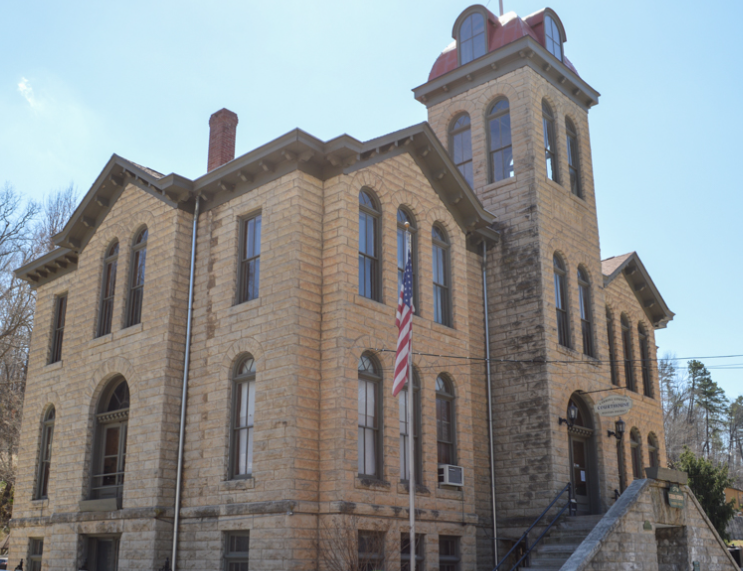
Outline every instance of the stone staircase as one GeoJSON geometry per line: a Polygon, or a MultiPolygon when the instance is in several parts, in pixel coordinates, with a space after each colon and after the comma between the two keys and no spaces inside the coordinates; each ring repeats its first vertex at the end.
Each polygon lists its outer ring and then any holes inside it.
{"type": "Polygon", "coordinates": [[[535,571],[556,571],[560,569],[596,525],[603,516],[598,514],[589,516],[581,516],[567,517],[554,526],[531,554],[529,569],[535,571]]]}

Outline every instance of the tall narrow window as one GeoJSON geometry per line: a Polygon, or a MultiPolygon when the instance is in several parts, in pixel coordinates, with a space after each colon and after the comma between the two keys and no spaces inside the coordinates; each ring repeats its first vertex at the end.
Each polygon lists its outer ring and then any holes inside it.
{"type": "Polygon", "coordinates": [[[255,387],[256,365],[253,356],[247,355],[240,360],[235,368],[233,381],[232,462],[232,478],[246,478],[252,474],[253,447],[253,433],[255,402],[255,387]]]}
{"type": "Polygon", "coordinates": [[[44,499],[48,497],[48,488],[50,476],[55,415],[55,408],[51,406],[45,415],[42,425],[41,438],[41,446],[39,462],[39,468],[37,480],[37,485],[35,499],[44,499]]]}
{"type": "Polygon", "coordinates": [[[88,570],[93,571],[117,571],[118,567],[119,551],[119,543],[120,537],[89,537],[88,540],[86,561],[88,570]]]}
{"type": "Polygon", "coordinates": [[[238,304],[244,302],[255,299],[259,296],[260,259],[261,245],[262,214],[259,214],[242,221],[240,255],[240,267],[238,304]]]}
{"type": "Polygon", "coordinates": [[[246,531],[242,532],[228,532],[225,537],[224,562],[224,571],[248,571],[249,559],[249,532],[246,531]]]}
{"type": "Polygon", "coordinates": [[[146,264],[148,230],[145,228],[139,232],[133,244],[132,255],[131,280],[129,294],[128,307],[127,326],[135,325],[141,322],[141,312],[142,306],[146,264]]]}
{"type": "Polygon", "coordinates": [[[555,122],[553,112],[545,100],[542,104],[543,116],[543,125],[544,147],[545,152],[547,177],[553,181],[558,182],[558,175],[555,139],[555,122]]]}
{"type": "Polygon", "coordinates": [[[28,571],[41,571],[42,567],[43,545],[43,538],[29,538],[28,565],[28,571]]]}
{"type": "Polygon", "coordinates": [[[455,164],[469,185],[473,188],[473,175],[472,152],[471,138],[470,117],[466,113],[459,116],[452,124],[450,130],[450,149],[451,155],[455,164]]]}
{"type": "Polygon", "coordinates": [[[50,359],[49,364],[61,361],[63,337],[64,332],[67,300],[67,294],[56,297],[54,320],[54,326],[50,359]]]}
{"type": "Polygon", "coordinates": [[[450,298],[449,283],[450,279],[449,262],[450,264],[449,249],[449,242],[447,237],[443,230],[437,226],[432,226],[432,233],[433,275],[433,287],[434,321],[441,324],[451,326],[450,298]]]}
{"type": "Polygon", "coordinates": [[[485,21],[483,15],[479,13],[473,13],[464,20],[460,28],[459,35],[459,43],[460,65],[463,65],[484,55],[487,51],[487,41],[485,27],[485,21]]]}
{"type": "Polygon", "coordinates": [[[651,371],[650,367],[649,350],[648,336],[644,326],[641,324],[638,325],[638,333],[640,353],[644,395],[648,397],[653,397],[651,371]]]}
{"type": "Polygon", "coordinates": [[[381,452],[381,392],[380,388],[382,380],[379,368],[370,355],[365,354],[360,357],[358,365],[358,472],[360,476],[367,476],[382,479],[381,452]]]}
{"type": "Polygon", "coordinates": [[[614,386],[619,386],[619,378],[617,370],[616,349],[615,345],[613,317],[607,306],[606,312],[608,344],[609,358],[609,362],[611,381],[614,386]]]}
{"type": "Polygon", "coordinates": [[[643,466],[641,444],[641,439],[639,431],[637,428],[632,428],[630,435],[630,441],[632,465],[633,475],[634,479],[639,479],[643,478],[643,466]]]}
{"type": "Polygon", "coordinates": [[[98,327],[98,336],[108,335],[111,331],[116,280],[117,263],[119,248],[118,242],[116,242],[108,248],[104,262],[101,302],[98,327]]]}
{"type": "Polygon", "coordinates": [[[549,16],[545,16],[544,20],[545,36],[545,46],[547,50],[559,60],[563,61],[562,52],[562,38],[558,27],[553,18],[549,16]]]}
{"type": "Polygon", "coordinates": [[[579,289],[579,295],[583,350],[584,355],[594,356],[593,347],[593,338],[590,299],[590,285],[587,274],[583,268],[579,268],[577,276],[579,289]]]}
{"type": "Polygon", "coordinates": [[[657,438],[653,432],[648,435],[648,443],[647,441],[648,451],[649,467],[660,467],[659,457],[658,442],[657,438]]]}
{"type": "Polygon", "coordinates": [[[362,190],[359,194],[359,295],[378,301],[381,301],[378,248],[379,232],[378,228],[379,220],[379,208],[369,192],[362,190]]]}
{"type": "Polygon", "coordinates": [[[439,536],[439,571],[460,571],[460,560],[459,537],[451,536],[439,536]]]}
{"type": "Polygon", "coordinates": [[[436,380],[436,412],[437,434],[437,458],[438,464],[456,464],[455,433],[454,410],[454,393],[451,381],[446,377],[439,375],[436,380]]]}
{"type": "Polygon", "coordinates": [[[96,441],[95,456],[93,464],[92,499],[115,498],[121,498],[124,481],[127,433],[130,401],[128,384],[122,377],[118,377],[109,383],[100,402],[96,419],[96,441]]]}
{"type": "MultiPolygon", "coordinates": [[[[410,471],[408,449],[408,440],[411,430],[408,414],[408,390],[407,383],[400,393],[399,406],[400,444],[400,466],[401,480],[408,482],[410,479],[410,471]]],[[[414,417],[413,436],[415,471],[415,478],[416,484],[421,485],[423,481],[422,476],[422,448],[420,439],[421,429],[421,410],[420,381],[415,370],[413,374],[414,390],[413,413],[414,417]]]]}
{"type": "MultiPolygon", "coordinates": [[[[410,571],[410,533],[403,533],[401,536],[401,560],[400,567],[401,571],[410,571]]],[[[425,569],[424,562],[424,552],[425,536],[420,534],[416,534],[415,541],[415,547],[416,569],[425,569]]]]}
{"type": "Polygon", "coordinates": [[[621,320],[622,338],[624,358],[624,364],[626,388],[636,392],[633,370],[633,357],[632,352],[631,337],[628,319],[626,315],[622,313],[621,320]]]}
{"type": "Polygon", "coordinates": [[[554,277],[555,299],[558,339],[559,344],[566,347],[570,347],[569,339],[568,318],[566,292],[566,276],[565,267],[562,261],[558,256],[553,256],[554,277]]]}
{"type": "Polygon", "coordinates": [[[416,313],[418,312],[417,287],[417,235],[416,228],[413,217],[404,208],[399,208],[397,212],[397,264],[398,270],[397,274],[398,280],[398,286],[397,290],[398,296],[403,284],[403,278],[405,266],[405,251],[404,247],[405,237],[405,223],[408,222],[411,242],[410,249],[412,257],[413,283],[413,303],[416,313]]]}
{"type": "Polygon", "coordinates": [[[507,99],[500,99],[491,106],[487,119],[489,127],[490,182],[497,182],[514,176],[514,168],[512,146],[509,103],[507,99]]]}
{"type": "Polygon", "coordinates": [[[385,566],[384,541],[384,533],[375,531],[360,531],[358,533],[358,567],[359,571],[372,571],[383,570],[385,566]]]}
{"type": "Polygon", "coordinates": [[[569,171],[570,177],[571,191],[575,196],[582,197],[580,185],[579,172],[579,160],[577,136],[576,130],[572,122],[566,118],[567,148],[569,171]]]}

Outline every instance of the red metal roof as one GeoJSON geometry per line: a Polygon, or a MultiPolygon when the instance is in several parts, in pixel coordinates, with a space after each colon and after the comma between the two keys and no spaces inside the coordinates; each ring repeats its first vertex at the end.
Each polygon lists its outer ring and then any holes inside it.
{"type": "MultiPolygon", "coordinates": [[[[546,8],[530,15],[523,19],[513,12],[509,12],[498,18],[487,9],[488,53],[496,50],[523,37],[528,35],[544,46],[544,16],[546,8]]],[[[456,40],[442,52],[434,64],[429,76],[430,81],[458,67],[458,59],[456,40]]],[[[578,76],[577,70],[563,53],[563,63],[578,76]]]]}

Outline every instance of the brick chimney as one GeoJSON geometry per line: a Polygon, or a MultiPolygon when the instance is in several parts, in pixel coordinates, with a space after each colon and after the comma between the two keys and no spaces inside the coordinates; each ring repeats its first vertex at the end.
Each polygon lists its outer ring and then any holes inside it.
{"type": "Polygon", "coordinates": [[[235,158],[235,145],[236,129],[238,122],[237,114],[224,108],[211,115],[209,122],[210,130],[208,157],[208,172],[213,170],[235,158]]]}

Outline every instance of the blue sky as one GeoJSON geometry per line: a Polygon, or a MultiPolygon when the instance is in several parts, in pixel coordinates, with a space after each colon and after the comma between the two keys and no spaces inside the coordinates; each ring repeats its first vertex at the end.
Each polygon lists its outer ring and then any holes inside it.
{"type": "MultiPolygon", "coordinates": [[[[425,82],[435,58],[450,41],[453,22],[467,1],[285,2],[166,1],[70,2],[5,2],[0,9],[4,25],[0,45],[0,183],[7,181],[34,199],[72,182],[84,193],[113,152],[162,172],[197,177],[206,170],[209,115],[224,106],[239,114],[237,154],[242,154],[298,126],[325,140],[344,133],[364,140],[426,120],[426,108],[414,100],[410,89],[425,82]]],[[[565,52],[587,82],[603,94],[589,115],[603,258],[636,249],[676,318],[656,335],[661,354],[670,350],[680,357],[743,354],[742,312],[738,289],[743,281],[739,248],[743,242],[741,183],[736,172],[743,121],[739,102],[743,81],[736,64],[743,11],[742,2],[585,2],[555,0],[551,5],[567,28],[565,52]]],[[[731,397],[743,394],[743,356],[736,359],[703,359],[716,379],[731,397]]],[[[505,0],[505,9],[525,16],[545,6],[533,0],[505,0]]],[[[489,9],[497,13],[498,0],[491,0],[489,9]]]]}

